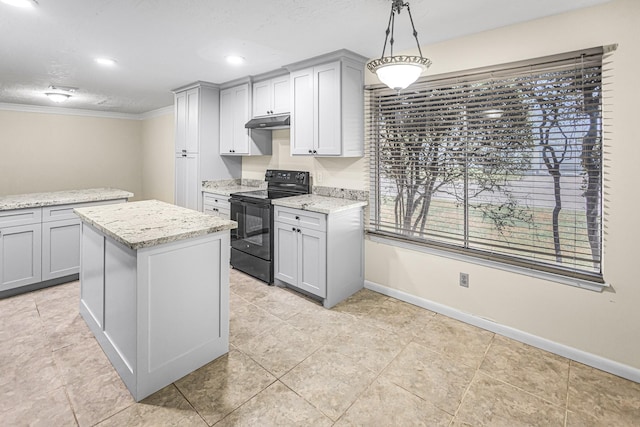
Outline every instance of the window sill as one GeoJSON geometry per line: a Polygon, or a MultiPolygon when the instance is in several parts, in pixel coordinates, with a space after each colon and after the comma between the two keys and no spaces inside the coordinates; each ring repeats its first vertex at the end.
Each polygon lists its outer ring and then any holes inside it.
{"type": "Polygon", "coordinates": [[[512,265],[496,261],[482,259],[471,256],[434,248],[399,240],[366,233],[366,238],[372,242],[384,244],[392,246],[447,258],[470,263],[486,267],[494,268],[513,273],[520,274],[535,278],[572,286],[597,292],[601,292],[610,286],[606,283],[599,283],[585,280],[531,269],[512,265]]]}

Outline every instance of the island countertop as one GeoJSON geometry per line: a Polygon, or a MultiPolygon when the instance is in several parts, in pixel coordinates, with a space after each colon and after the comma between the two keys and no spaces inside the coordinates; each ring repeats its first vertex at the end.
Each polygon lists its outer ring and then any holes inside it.
{"type": "Polygon", "coordinates": [[[149,200],[113,205],[107,205],[74,209],[75,213],[85,222],[91,225],[106,235],[134,250],[166,243],[187,239],[221,231],[238,228],[236,222],[204,214],[196,211],[155,200],[149,200]]]}
{"type": "Polygon", "coordinates": [[[32,208],[70,204],[111,200],[122,199],[127,199],[133,197],[133,193],[119,189],[109,188],[93,188],[89,189],[72,190],[49,192],[21,194],[15,195],[0,196],[0,211],[17,209],[32,208]]]}

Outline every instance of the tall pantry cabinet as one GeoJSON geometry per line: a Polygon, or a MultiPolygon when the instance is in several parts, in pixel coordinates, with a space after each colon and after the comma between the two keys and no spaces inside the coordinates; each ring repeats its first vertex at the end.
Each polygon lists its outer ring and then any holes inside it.
{"type": "Polygon", "coordinates": [[[242,157],[220,157],[220,89],[217,84],[199,81],[192,84],[182,87],[173,90],[175,97],[174,109],[175,113],[175,194],[174,203],[179,206],[202,211],[201,185],[203,180],[220,180],[241,178],[242,157]]]}

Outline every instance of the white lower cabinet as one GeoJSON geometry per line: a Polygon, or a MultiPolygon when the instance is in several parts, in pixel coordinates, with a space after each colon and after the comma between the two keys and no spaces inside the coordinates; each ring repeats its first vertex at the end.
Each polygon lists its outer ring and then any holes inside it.
{"type": "Polygon", "coordinates": [[[280,222],[274,222],[275,236],[274,249],[277,253],[274,277],[322,298],[326,297],[326,233],[280,222]]]}
{"type": "Polygon", "coordinates": [[[114,200],[0,211],[0,298],[22,292],[18,289],[30,285],[36,285],[25,290],[29,290],[75,279],[80,269],[81,233],[81,220],[73,213],[74,208],[87,206],[125,202],[126,198],[114,200]]]}
{"type": "Polygon", "coordinates": [[[42,223],[42,281],[56,278],[79,273],[80,255],[80,220],[76,218],[42,223]]]}
{"type": "Polygon", "coordinates": [[[41,223],[0,228],[0,291],[12,289],[36,283],[41,281],[41,223]]]}
{"type": "Polygon", "coordinates": [[[203,191],[203,203],[202,201],[203,208],[203,212],[207,214],[225,219],[230,219],[230,207],[229,196],[221,194],[212,193],[203,191]]]}
{"type": "Polygon", "coordinates": [[[200,181],[199,180],[199,155],[191,153],[177,153],[175,159],[175,204],[177,205],[195,210],[199,210],[198,202],[200,181]]]}
{"type": "Polygon", "coordinates": [[[320,298],[328,309],[364,287],[363,236],[363,211],[361,207],[330,214],[319,213],[279,206],[274,207],[274,276],[276,280],[320,298]]]}

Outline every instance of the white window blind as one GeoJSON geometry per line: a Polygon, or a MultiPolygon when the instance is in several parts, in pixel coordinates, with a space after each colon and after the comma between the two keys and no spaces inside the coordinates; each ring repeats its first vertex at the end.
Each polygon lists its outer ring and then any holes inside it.
{"type": "Polygon", "coordinates": [[[367,87],[367,116],[366,129],[371,187],[370,214],[368,232],[479,257],[602,283],[603,105],[603,59],[608,47],[586,50],[465,72],[425,78],[399,93],[382,86],[367,87]]]}

